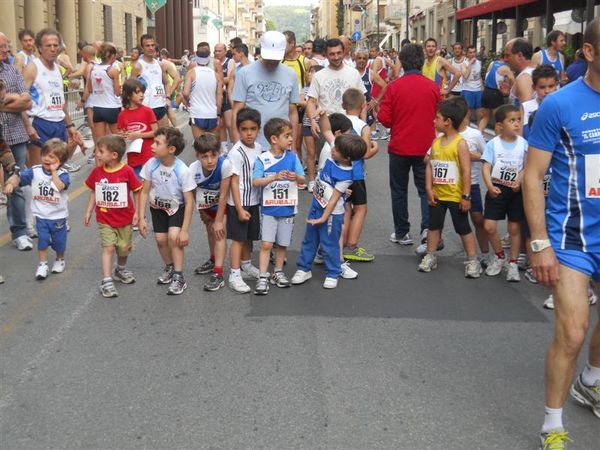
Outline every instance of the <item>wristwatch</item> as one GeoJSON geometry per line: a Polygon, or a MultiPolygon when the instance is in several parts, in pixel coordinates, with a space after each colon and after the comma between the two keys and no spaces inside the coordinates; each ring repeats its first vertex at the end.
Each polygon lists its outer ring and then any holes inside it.
{"type": "Polygon", "coordinates": [[[538,253],[547,248],[551,246],[550,240],[549,239],[546,239],[542,240],[533,240],[530,242],[530,246],[533,253],[538,253]]]}
{"type": "Polygon", "coordinates": [[[471,201],[471,197],[472,198],[470,194],[462,194],[461,197],[462,199],[467,201],[471,201]]]}

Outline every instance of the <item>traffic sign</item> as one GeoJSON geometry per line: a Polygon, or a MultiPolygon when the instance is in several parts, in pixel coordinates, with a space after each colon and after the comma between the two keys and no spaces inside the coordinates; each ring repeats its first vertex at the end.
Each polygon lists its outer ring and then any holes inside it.
{"type": "Polygon", "coordinates": [[[361,33],[359,31],[355,31],[352,35],[351,37],[353,41],[359,41],[361,38],[361,33]]]}
{"type": "Polygon", "coordinates": [[[152,14],[153,15],[161,8],[166,4],[167,0],[145,0],[146,5],[152,14]]]}

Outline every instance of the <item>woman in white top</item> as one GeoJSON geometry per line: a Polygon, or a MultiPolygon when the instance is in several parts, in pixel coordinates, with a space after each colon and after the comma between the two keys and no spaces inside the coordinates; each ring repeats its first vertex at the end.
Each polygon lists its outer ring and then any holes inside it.
{"type": "Polygon", "coordinates": [[[119,70],[113,65],[116,59],[117,51],[115,47],[109,43],[103,43],[98,51],[98,55],[101,61],[99,64],[91,64],[89,65],[85,88],[82,99],[85,103],[93,108],[93,118],[94,136],[97,140],[104,135],[117,133],[117,118],[122,108],[120,96],[121,96],[121,88],[119,70]]]}
{"type": "Polygon", "coordinates": [[[190,114],[190,121],[193,137],[195,138],[201,135],[205,132],[214,132],[218,125],[218,117],[220,113],[223,99],[223,84],[221,79],[217,77],[214,69],[210,63],[210,52],[207,50],[198,50],[196,58],[196,66],[187,71],[184,83],[183,96],[190,114]]]}

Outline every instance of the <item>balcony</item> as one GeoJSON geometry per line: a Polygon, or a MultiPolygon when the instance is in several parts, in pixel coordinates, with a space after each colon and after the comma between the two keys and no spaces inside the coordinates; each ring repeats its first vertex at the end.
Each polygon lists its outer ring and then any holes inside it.
{"type": "Polygon", "coordinates": [[[351,0],[350,7],[353,11],[360,12],[367,9],[366,8],[367,0],[351,0]]]}
{"type": "Polygon", "coordinates": [[[244,29],[238,29],[237,32],[237,36],[243,39],[247,39],[249,36],[248,30],[244,29]]]}
{"type": "Polygon", "coordinates": [[[406,12],[405,5],[401,4],[390,4],[385,7],[385,23],[394,26],[401,25],[404,21],[406,17],[406,12]]]}
{"type": "Polygon", "coordinates": [[[256,12],[256,17],[259,18],[263,18],[264,16],[264,12],[263,7],[261,4],[260,7],[257,3],[256,12]]]}

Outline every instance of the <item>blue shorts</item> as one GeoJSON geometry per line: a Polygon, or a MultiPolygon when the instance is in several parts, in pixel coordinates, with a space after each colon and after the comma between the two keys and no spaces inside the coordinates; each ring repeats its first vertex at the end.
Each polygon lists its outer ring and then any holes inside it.
{"type": "Polygon", "coordinates": [[[190,118],[190,124],[195,126],[204,130],[212,130],[216,128],[218,123],[218,119],[206,119],[194,118],[190,118]]]}
{"type": "Polygon", "coordinates": [[[56,253],[63,253],[66,251],[67,237],[67,218],[51,220],[53,219],[43,219],[36,216],[36,229],[38,236],[38,250],[45,250],[50,246],[56,253]]]}
{"type": "Polygon", "coordinates": [[[569,250],[555,249],[554,252],[560,264],[587,275],[591,277],[593,281],[600,282],[600,253],[590,253],[577,250],[569,250]]]}
{"type": "Polygon", "coordinates": [[[463,98],[465,99],[470,109],[480,109],[482,106],[482,91],[469,91],[463,90],[462,93],[463,98]]]}
{"type": "Polygon", "coordinates": [[[96,123],[104,122],[109,124],[113,124],[117,123],[118,116],[121,111],[121,108],[112,108],[93,106],[93,122],[96,123]]]}
{"type": "Polygon", "coordinates": [[[470,213],[483,213],[483,206],[481,194],[480,185],[478,184],[472,184],[470,193],[471,197],[471,206],[470,213]]]}
{"type": "Polygon", "coordinates": [[[47,141],[52,138],[59,138],[66,142],[67,142],[67,130],[64,121],[54,122],[43,119],[42,118],[34,117],[32,124],[40,139],[37,141],[32,141],[31,143],[37,146],[42,147],[45,143],[47,141]]]}
{"type": "Polygon", "coordinates": [[[167,113],[167,108],[168,107],[165,106],[161,107],[153,108],[153,111],[157,120],[157,121],[162,119],[167,113]]]}
{"type": "Polygon", "coordinates": [[[221,113],[223,113],[227,111],[232,110],[232,107],[230,103],[226,92],[223,92],[223,100],[222,104],[221,113]]]}

